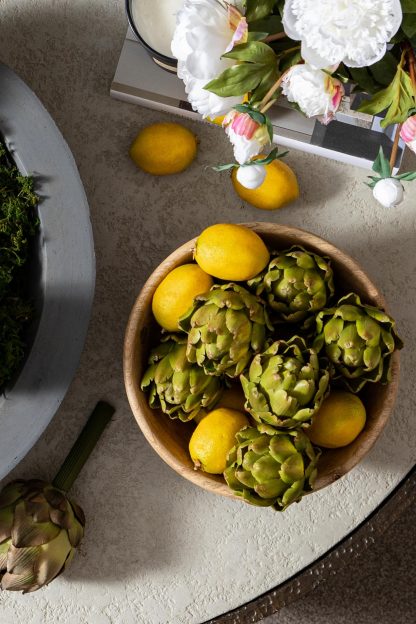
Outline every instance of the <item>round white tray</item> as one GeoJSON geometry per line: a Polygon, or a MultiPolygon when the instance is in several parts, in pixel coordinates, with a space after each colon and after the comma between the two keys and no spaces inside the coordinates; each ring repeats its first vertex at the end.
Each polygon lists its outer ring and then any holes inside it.
{"type": "Polygon", "coordinates": [[[36,96],[16,74],[4,65],[0,65],[0,129],[16,164],[22,173],[34,176],[36,191],[40,198],[39,207],[40,231],[37,262],[40,268],[36,278],[39,282],[34,294],[42,306],[39,322],[32,346],[17,381],[0,397],[0,479],[4,477],[32,447],[52,418],[62,401],[75,372],[83,346],[88,325],[95,284],[95,261],[93,239],[86,196],[72,154],[51,117],[36,96]]]}

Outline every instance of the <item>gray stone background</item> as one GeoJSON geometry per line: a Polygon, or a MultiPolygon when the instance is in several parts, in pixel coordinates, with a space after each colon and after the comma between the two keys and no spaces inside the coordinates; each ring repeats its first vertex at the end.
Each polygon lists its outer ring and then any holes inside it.
{"type": "MultiPolygon", "coordinates": [[[[98,577],[111,572],[111,558],[115,558],[127,576],[132,566],[151,560],[151,554],[142,552],[139,560],[131,562],[128,543],[114,533],[117,522],[117,507],[122,508],[130,498],[129,487],[124,487],[120,498],[111,483],[112,476],[130,484],[135,513],[145,513],[157,530],[161,523],[150,514],[155,501],[150,501],[150,510],[140,506],[140,490],[129,469],[132,461],[144,480],[158,460],[144,450],[141,457],[124,456],[124,447],[142,449],[141,435],[131,417],[124,394],[121,372],[122,338],[129,311],[142,282],[135,280],[135,266],[144,277],[176,246],[195,235],[200,228],[229,214],[231,220],[274,220],[313,229],[313,213],[318,223],[326,215],[325,233],[335,244],[343,242],[339,230],[346,225],[350,251],[359,253],[359,243],[353,244],[363,227],[379,232],[381,217],[362,181],[366,172],[292,151],[287,160],[297,171],[302,191],[299,202],[270,216],[238,202],[223,178],[207,177],[203,168],[223,153],[225,163],[232,153],[221,131],[187,122],[201,138],[197,167],[190,173],[170,179],[150,179],[135,170],[127,155],[129,144],[142,126],[167,116],[110,100],[108,93],[126,30],[123,0],[0,0],[0,60],[16,70],[38,95],[56,121],[74,154],[90,203],[97,255],[97,291],[91,326],[79,371],[59,412],[33,450],[11,476],[51,478],[97,398],[107,398],[118,407],[116,423],[104,434],[102,445],[111,444],[111,454],[95,455],[83,471],[83,483],[94,487],[94,491],[84,491],[77,483],[73,493],[92,516],[94,508],[101,517],[97,533],[89,533],[88,552],[105,550],[110,560],[100,569],[99,559],[89,558],[89,573],[98,577]],[[153,227],[143,226],[141,212],[154,213],[153,227]],[[111,516],[106,524],[106,496],[109,488],[112,498],[111,516]],[[362,219],[355,223],[349,218],[354,212],[362,219]],[[141,242],[139,247],[132,234],[135,229],[141,242]]],[[[413,505],[370,550],[309,595],[264,621],[268,624],[401,623],[414,621],[416,610],[414,584],[416,554],[413,505]]],[[[92,594],[82,587],[70,606],[65,601],[65,589],[71,581],[71,571],[66,582],[49,588],[50,595],[63,591],[60,606],[51,611],[44,593],[34,602],[14,601],[0,596],[0,624],[129,624],[140,622],[133,596],[125,595],[125,603],[131,602],[137,611],[123,611],[124,605],[111,598],[112,589],[104,585],[101,594],[92,594]]],[[[403,207],[388,219],[390,230],[380,242],[394,240],[401,212],[415,207],[413,186],[403,207]]],[[[415,248],[414,230],[408,232],[408,240],[395,240],[396,250],[407,243],[411,257],[415,248]]],[[[368,257],[366,269],[377,274],[377,253],[373,264],[368,257]]],[[[73,573],[82,577],[83,551],[73,573]]],[[[124,579],[114,578],[113,592],[122,590],[124,579]]],[[[124,526],[133,530],[134,518],[123,517],[124,526]]],[[[152,597],[156,614],[160,597],[152,597]]],[[[415,168],[415,159],[409,158],[406,166],[415,168]]],[[[162,474],[170,479],[168,468],[162,474]]],[[[182,522],[179,513],[173,519],[182,522]]]]}

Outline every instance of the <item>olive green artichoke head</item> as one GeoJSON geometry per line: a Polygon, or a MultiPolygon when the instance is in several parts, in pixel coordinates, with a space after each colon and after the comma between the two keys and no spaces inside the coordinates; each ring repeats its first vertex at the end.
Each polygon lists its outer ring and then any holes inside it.
{"type": "Polygon", "coordinates": [[[248,282],[249,287],[258,295],[264,296],[274,313],[273,320],[277,321],[298,323],[325,307],[334,293],[333,272],[330,266],[329,259],[308,251],[297,245],[280,253],[271,260],[266,270],[248,282]]]}
{"type": "Polygon", "coordinates": [[[173,334],[167,336],[151,353],[149,361],[150,365],[143,377],[141,383],[142,390],[149,389],[149,405],[153,408],[160,408],[172,418],[178,418],[183,421],[192,420],[202,408],[208,409],[214,406],[220,397],[223,389],[220,379],[207,374],[197,364],[189,362],[186,356],[187,346],[186,336],[178,336],[173,334]]]}
{"type": "Polygon", "coordinates": [[[74,553],[84,534],[85,518],[82,509],[68,498],[64,492],[41,480],[17,481],[9,483],[0,493],[0,580],[2,589],[27,592],[35,591],[50,582],[63,571],[73,557],[74,553]]]}
{"type": "Polygon", "coordinates": [[[241,375],[240,379],[246,399],[246,408],[257,422],[264,423],[277,427],[291,428],[298,427],[304,424],[309,424],[312,417],[329,391],[330,374],[327,360],[318,358],[316,351],[307,347],[303,338],[294,335],[289,341],[280,340],[273,343],[262,353],[255,356],[252,361],[246,375],[241,375]]]}
{"type": "Polygon", "coordinates": [[[196,297],[193,306],[179,321],[179,326],[188,333],[187,357],[189,361],[203,367],[206,373],[210,375],[220,375],[225,374],[230,377],[236,377],[245,369],[253,356],[263,348],[265,342],[267,329],[271,329],[265,309],[260,299],[239,285],[230,283],[223,285],[214,285],[209,292],[196,297]]]}
{"type": "Polygon", "coordinates": [[[248,503],[259,506],[272,506],[277,510],[283,511],[287,506],[301,498],[304,493],[312,489],[317,473],[317,463],[321,452],[314,448],[310,441],[302,430],[279,431],[267,425],[258,425],[258,428],[250,427],[243,429],[236,434],[237,445],[230,451],[228,456],[227,467],[224,473],[225,480],[236,495],[241,497],[248,503]]]}
{"type": "Polygon", "coordinates": [[[391,375],[391,356],[396,349],[402,348],[403,344],[395,330],[395,321],[383,311],[375,307],[361,303],[359,296],[351,292],[340,300],[336,306],[319,312],[316,319],[317,335],[314,341],[314,347],[318,352],[323,348],[327,356],[334,365],[336,372],[334,379],[340,378],[352,392],[359,392],[367,382],[389,383],[391,375]]]}

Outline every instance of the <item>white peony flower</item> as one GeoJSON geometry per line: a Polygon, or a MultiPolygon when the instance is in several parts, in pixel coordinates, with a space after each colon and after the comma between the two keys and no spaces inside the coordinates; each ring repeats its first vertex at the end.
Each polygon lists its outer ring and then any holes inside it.
{"type": "Polygon", "coordinates": [[[402,11],[400,0],[285,0],[283,19],[284,30],[290,38],[301,41],[301,52],[304,60],[319,69],[343,62],[350,67],[362,67],[371,65],[380,60],[386,52],[386,45],[398,30],[402,21],[402,11]]]}
{"type": "Polygon", "coordinates": [[[340,81],[332,77],[323,71],[312,67],[308,63],[292,66],[285,75],[281,85],[283,93],[290,102],[295,102],[307,117],[313,117],[318,116],[322,122],[326,124],[333,119],[334,115],[338,108],[342,99],[344,93],[344,89],[340,81]]]}
{"type": "Polygon", "coordinates": [[[416,153],[416,115],[413,115],[406,120],[403,124],[400,132],[400,136],[409,148],[411,150],[416,153]]]}
{"type": "Polygon", "coordinates": [[[237,180],[240,184],[246,188],[251,189],[255,189],[259,187],[264,181],[266,176],[266,169],[264,165],[249,165],[251,166],[239,167],[236,176],[237,180]]]}
{"type": "Polygon", "coordinates": [[[394,208],[402,202],[404,197],[404,190],[400,181],[393,178],[386,178],[378,180],[373,189],[373,196],[384,208],[394,208]]]}
{"type": "Polygon", "coordinates": [[[177,24],[171,46],[173,55],[178,59],[178,77],[184,81],[188,99],[194,110],[198,111],[202,116],[214,118],[225,114],[234,106],[242,101],[243,96],[235,97],[221,97],[204,89],[205,85],[229,67],[235,64],[234,60],[221,58],[233,40],[234,32],[229,23],[227,9],[217,0],[185,0],[183,7],[177,14],[177,24]]]}

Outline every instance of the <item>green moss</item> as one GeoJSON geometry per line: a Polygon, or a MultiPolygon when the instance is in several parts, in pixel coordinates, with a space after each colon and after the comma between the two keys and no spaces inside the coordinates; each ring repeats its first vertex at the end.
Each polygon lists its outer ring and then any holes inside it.
{"type": "Polygon", "coordinates": [[[35,209],[38,199],[34,191],[32,178],[21,175],[17,168],[11,164],[6,150],[0,145],[0,388],[10,381],[21,363],[25,350],[24,335],[24,327],[31,315],[31,306],[24,293],[25,279],[25,268],[30,250],[30,242],[37,230],[39,223],[35,209]]]}

